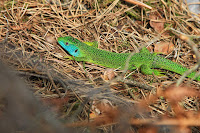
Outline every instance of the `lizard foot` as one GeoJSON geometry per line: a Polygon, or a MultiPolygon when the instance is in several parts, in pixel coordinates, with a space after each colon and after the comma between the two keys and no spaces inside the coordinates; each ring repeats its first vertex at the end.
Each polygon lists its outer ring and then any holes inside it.
{"type": "Polygon", "coordinates": [[[164,73],[166,73],[159,70],[154,70],[153,68],[152,72],[153,70],[154,75],[161,76],[165,76],[164,73]]]}
{"type": "Polygon", "coordinates": [[[151,69],[149,66],[145,65],[141,65],[141,67],[140,68],[142,73],[146,75],[152,75],[153,74],[159,76],[164,76],[163,73],[166,73],[159,70],[151,69]]]}

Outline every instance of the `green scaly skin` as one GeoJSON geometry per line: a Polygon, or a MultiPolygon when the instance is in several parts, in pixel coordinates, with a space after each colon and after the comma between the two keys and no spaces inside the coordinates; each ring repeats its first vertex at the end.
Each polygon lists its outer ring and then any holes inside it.
{"type": "MultiPolygon", "coordinates": [[[[183,73],[189,69],[185,67],[172,61],[156,55],[157,54],[152,54],[145,48],[142,49],[139,53],[135,53],[130,59],[128,63],[127,61],[127,60],[131,53],[115,53],[99,49],[95,48],[97,47],[90,46],[70,36],[65,36],[67,37],[60,37],[58,38],[58,42],[69,54],[73,56],[74,57],[67,57],[67,58],[78,61],[85,61],[96,64],[111,68],[118,68],[122,70],[125,69],[125,66],[127,62],[128,64],[128,70],[132,70],[138,68],[140,69],[143,74],[150,75],[154,74],[157,75],[162,75],[163,72],[161,72],[158,70],[153,69],[156,68],[168,70],[179,74],[181,75],[185,74],[183,73]]],[[[192,72],[192,73],[187,76],[187,77],[192,78],[195,76],[196,72],[192,72]]],[[[200,81],[200,76],[195,79],[195,80],[200,81]]]]}

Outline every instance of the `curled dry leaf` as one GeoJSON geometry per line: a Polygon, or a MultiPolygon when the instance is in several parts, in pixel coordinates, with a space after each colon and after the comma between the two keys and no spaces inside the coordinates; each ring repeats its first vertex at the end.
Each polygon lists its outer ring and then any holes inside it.
{"type": "Polygon", "coordinates": [[[47,35],[45,38],[46,41],[50,43],[55,43],[56,41],[55,37],[52,35],[47,35]]]}
{"type": "Polygon", "coordinates": [[[157,14],[152,13],[152,14],[149,15],[150,21],[150,25],[153,29],[154,27],[154,30],[160,33],[161,33],[161,32],[164,28],[165,20],[162,16],[157,13],[157,14]]]}
{"type": "Polygon", "coordinates": [[[160,42],[159,42],[155,44],[154,45],[154,52],[158,53],[167,54],[171,53],[172,52],[174,48],[174,44],[171,42],[166,42],[162,41],[160,42]]]}
{"type": "Polygon", "coordinates": [[[181,33],[179,37],[181,37],[179,38],[187,42],[191,39],[187,36],[182,34],[181,33]]]}
{"type": "Polygon", "coordinates": [[[114,69],[111,68],[107,68],[104,73],[104,75],[101,75],[101,76],[104,81],[108,81],[113,79],[114,78],[116,74],[115,75],[114,69]]]}
{"type": "Polygon", "coordinates": [[[111,102],[106,99],[102,99],[101,101],[93,101],[92,108],[92,109],[94,112],[94,113],[99,115],[103,113],[105,109],[106,110],[108,108],[112,107],[113,106],[111,102]]]}

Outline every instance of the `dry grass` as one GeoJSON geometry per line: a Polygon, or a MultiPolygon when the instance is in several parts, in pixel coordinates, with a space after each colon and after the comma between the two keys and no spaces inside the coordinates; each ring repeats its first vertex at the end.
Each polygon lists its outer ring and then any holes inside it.
{"type": "MultiPolygon", "coordinates": [[[[170,104],[168,103],[173,98],[169,96],[177,93],[174,90],[168,93],[170,91],[163,92],[159,96],[159,92],[164,89],[175,83],[180,76],[174,73],[165,71],[167,76],[160,77],[156,76],[144,75],[135,70],[134,72],[123,72],[116,70],[117,77],[120,82],[113,80],[106,83],[101,77],[105,70],[104,67],[92,64],[67,60],[62,58],[68,54],[60,47],[56,41],[57,37],[69,35],[83,41],[98,41],[100,50],[101,49],[119,53],[126,52],[139,52],[140,49],[147,46],[153,52],[158,42],[171,42],[173,45],[172,51],[167,52],[166,58],[170,59],[190,68],[196,63],[198,64],[198,54],[194,54],[189,44],[179,35],[183,35],[192,39],[193,44],[199,45],[200,25],[199,23],[200,19],[198,15],[190,12],[182,1],[145,1],[143,2],[154,8],[151,10],[129,4],[123,1],[115,0],[107,0],[103,2],[86,0],[82,1],[75,0],[62,2],[53,0],[48,1],[34,1],[28,0],[24,1],[2,1],[0,8],[0,40],[8,39],[6,43],[2,43],[0,47],[1,54],[1,60],[15,69],[17,74],[25,78],[28,85],[31,86],[35,95],[42,98],[45,105],[52,105],[59,115],[59,119],[67,122],[82,121],[71,125],[71,123],[66,126],[85,126],[98,127],[98,131],[109,132],[121,131],[132,132],[134,131],[143,132],[150,130],[155,133],[159,127],[153,127],[163,125],[168,126],[173,124],[174,128],[168,127],[171,130],[178,126],[177,131],[188,131],[190,126],[200,126],[200,121],[194,122],[194,118],[199,118],[199,101],[197,95],[192,94],[200,87],[199,82],[186,79],[182,82],[182,86],[189,86],[191,93],[183,88],[184,95],[189,97],[182,97],[182,94],[177,94],[178,98],[170,104]],[[86,121],[95,111],[99,112],[103,115],[95,115],[91,123],[86,121]],[[107,99],[108,102],[103,101],[100,107],[98,102],[103,99],[107,99]],[[187,119],[187,122],[179,123],[183,119],[187,119]],[[97,100],[98,105],[90,100],[97,100]],[[174,118],[170,122],[169,116],[174,118]],[[195,110],[196,115],[192,114],[195,110]],[[119,127],[123,124],[124,128],[119,127]],[[177,105],[181,102],[181,106],[177,105]],[[98,108],[94,110],[94,106],[98,108]],[[129,127],[131,123],[133,127],[129,127]],[[133,108],[133,103],[136,103],[133,108]]],[[[180,86],[176,89],[182,89],[180,86]]],[[[96,130],[92,128],[91,131],[96,130]]]]}

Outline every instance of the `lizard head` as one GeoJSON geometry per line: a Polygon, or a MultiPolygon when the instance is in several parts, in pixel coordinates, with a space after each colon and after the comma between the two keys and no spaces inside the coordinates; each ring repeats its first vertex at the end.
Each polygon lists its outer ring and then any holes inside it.
{"type": "Polygon", "coordinates": [[[80,41],[79,40],[74,38],[70,36],[65,36],[67,37],[59,37],[58,39],[58,43],[71,55],[75,57],[84,57],[84,51],[82,50],[85,44],[80,41]]]}

